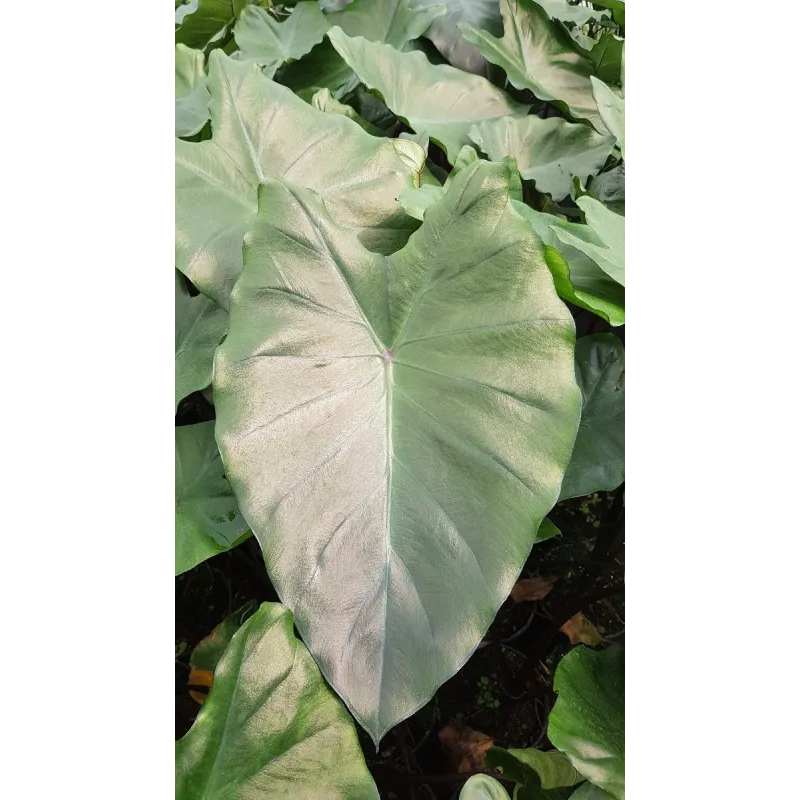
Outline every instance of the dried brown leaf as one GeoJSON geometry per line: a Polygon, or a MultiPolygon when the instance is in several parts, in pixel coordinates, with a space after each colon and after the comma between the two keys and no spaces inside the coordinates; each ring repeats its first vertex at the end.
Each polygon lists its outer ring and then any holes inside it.
{"type": "Polygon", "coordinates": [[[580,611],[564,624],[560,629],[567,636],[573,645],[581,643],[593,647],[599,645],[602,639],[601,635],[597,629],[580,611]]]}
{"type": "Polygon", "coordinates": [[[460,773],[476,771],[485,769],[485,752],[493,746],[492,738],[481,732],[472,729],[465,725],[455,722],[448,725],[439,732],[438,736],[444,750],[450,758],[456,771],[460,773]]]}
{"type": "Polygon", "coordinates": [[[538,576],[522,579],[517,582],[511,590],[510,597],[513,601],[517,603],[525,601],[535,601],[543,599],[548,595],[553,586],[553,581],[549,579],[538,576]]]}

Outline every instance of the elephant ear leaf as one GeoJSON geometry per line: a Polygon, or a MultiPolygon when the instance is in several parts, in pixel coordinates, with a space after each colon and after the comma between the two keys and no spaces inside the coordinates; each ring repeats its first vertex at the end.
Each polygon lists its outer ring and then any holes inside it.
{"type": "Polygon", "coordinates": [[[577,770],[592,783],[602,788],[618,800],[625,800],[624,764],[624,646],[616,644],[602,651],[596,651],[580,646],[574,648],[561,660],[555,673],[554,688],[559,695],[548,720],[548,737],[553,745],[568,756],[577,770]]]}
{"type": "Polygon", "coordinates": [[[175,137],[186,137],[198,134],[210,117],[208,106],[211,98],[206,85],[205,56],[201,51],[193,50],[180,43],[175,49],[176,90],[175,95],[175,137]]]}
{"type": "Polygon", "coordinates": [[[242,241],[247,222],[258,210],[258,184],[271,178],[282,178],[320,193],[332,218],[356,231],[366,248],[388,254],[400,248],[419,223],[404,213],[397,199],[402,188],[418,186],[425,153],[414,141],[374,138],[345,116],[320,112],[282,86],[264,77],[254,63],[235,61],[216,49],[209,58],[208,86],[212,99],[210,108],[213,138],[199,143],[176,140],[176,266],[203,293],[227,309],[231,288],[242,269],[242,241]]]}
{"type": "Polygon", "coordinates": [[[430,26],[432,21],[446,13],[446,9],[443,5],[435,4],[423,7],[414,7],[413,0],[354,0],[342,10],[328,15],[330,25],[339,27],[350,37],[361,36],[373,42],[382,42],[401,51],[409,41],[419,38],[430,26]]]}
{"type": "Polygon", "coordinates": [[[591,76],[594,70],[593,62],[585,55],[560,23],[550,20],[546,12],[532,0],[500,0],[505,35],[499,39],[489,33],[465,24],[460,25],[464,38],[473,43],[489,61],[503,68],[510,82],[518,89],[529,89],[538,99],[552,102],[577,119],[587,119],[601,135],[608,135],[609,131],[603,123],[592,93],[591,76]]]}
{"type": "Polygon", "coordinates": [[[176,800],[225,800],[233,796],[258,798],[286,797],[295,800],[334,798],[341,800],[379,800],[379,793],[367,769],[352,720],[323,679],[310,654],[292,632],[292,615],[278,603],[266,603],[235,632],[214,672],[213,685],[190,731],[176,743],[176,800]]]}
{"type": "Polygon", "coordinates": [[[387,258],[365,250],[353,232],[336,224],[318,195],[287,183],[268,181],[260,188],[259,209],[245,240],[245,267],[231,297],[230,332],[215,357],[214,388],[218,440],[228,476],[261,545],[271,579],[323,673],[374,740],[423,705],[469,658],[509,593],[537,537],[538,526],[557,499],[578,426],[580,395],[573,368],[574,328],[570,313],[557,296],[536,235],[512,209],[509,190],[517,174],[509,165],[477,161],[461,170],[403,249],[387,258]]]}

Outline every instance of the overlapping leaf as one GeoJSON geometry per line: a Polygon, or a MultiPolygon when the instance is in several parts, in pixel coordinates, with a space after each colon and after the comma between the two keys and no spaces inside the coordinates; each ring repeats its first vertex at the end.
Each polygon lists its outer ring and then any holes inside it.
{"type": "Polygon", "coordinates": [[[609,33],[605,33],[590,47],[589,56],[594,64],[595,77],[603,81],[613,83],[619,83],[622,71],[622,59],[624,40],[609,33]]]}
{"type": "Polygon", "coordinates": [[[203,50],[213,43],[219,43],[230,30],[235,20],[244,8],[257,0],[198,0],[196,8],[182,16],[181,22],[175,33],[175,42],[183,44],[188,47],[203,50]]]}
{"type": "Polygon", "coordinates": [[[572,231],[574,236],[593,237],[592,241],[599,247],[603,246],[601,240],[593,235],[586,226],[567,222],[555,216],[537,211],[519,202],[514,202],[514,209],[529,222],[544,244],[546,262],[552,273],[556,288],[560,297],[601,316],[614,326],[622,325],[625,321],[625,292],[623,287],[605,273],[586,253],[562,242],[555,233],[557,229],[563,232],[572,231]]]}
{"type": "Polygon", "coordinates": [[[190,297],[184,276],[176,270],[175,300],[175,406],[192,392],[204,389],[211,384],[211,375],[214,351],[224,336],[227,329],[227,312],[207,297],[201,295],[190,297]]]}
{"type": "Polygon", "coordinates": [[[321,89],[313,95],[311,104],[316,108],[326,113],[336,114],[340,114],[345,116],[352,120],[368,133],[373,136],[386,136],[385,132],[363,118],[349,105],[342,103],[335,99],[329,89],[321,89]]]}
{"type": "Polygon", "coordinates": [[[216,355],[214,384],[218,439],[230,479],[261,544],[271,578],[325,675],[374,739],[420,707],[470,656],[512,587],[534,541],[539,523],[555,502],[577,431],[580,397],[574,375],[572,318],[555,293],[535,235],[510,206],[509,185],[516,175],[506,165],[478,162],[461,171],[404,249],[387,258],[367,252],[352,232],[337,226],[315,194],[280,182],[266,182],[245,248],[245,269],[232,294],[230,332],[216,355]]]}
{"type": "Polygon", "coordinates": [[[619,96],[604,82],[592,76],[591,80],[593,88],[593,93],[602,121],[611,134],[615,137],[623,157],[625,152],[625,107],[624,98],[619,96]]]}
{"type": "Polygon", "coordinates": [[[351,718],[325,683],[308,651],[293,634],[291,614],[280,604],[266,603],[237,630],[215,670],[213,686],[190,731],[176,743],[176,800],[227,800],[231,798],[268,798],[285,797],[294,800],[378,800],[379,794],[367,769],[351,718]]]}
{"type": "Polygon", "coordinates": [[[625,167],[623,162],[612,169],[591,179],[588,185],[588,192],[612,211],[624,216],[625,210],[625,167]]]}
{"type": "Polygon", "coordinates": [[[504,777],[517,783],[514,796],[520,800],[554,800],[559,796],[569,797],[573,792],[565,787],[572,787],[581,782],[584,778],[572,765],[568,757],[559,751],[544,752],[533,748],[521,749],[506,749],[499,747],[494,747],[486,752],[486,766],[493,769],[500,768],[504,777]],[[563,789],[563,792],[548,794],[548,790],[563,789]]]}
{"type": "Polygon", "coordinates": [[[556,117],[545,119],[529,115],[524,117],[505,117],[482,122],[472,127],[467,135],[495,162],[506,156],[514,157],[523,178],[534,181],[538,191],[550,194],[555,201],[563,200],[570,192],[573,178],[578,175],[583,183],[602,169],[614,146],[614,138],[597,133],[586,125],[573,124],[556,117]]]}
{"type": "Polygon", "coordinates": [[[487,66],[485,59],[475,45],[464,39],[457,25],[462,22],[469,23],[475,27],[497,35],[503,32],[498,0],[413,0],[413,5],[419,9],[442,4],[446,7],[446,15],[433,20],[425,35],[452,66],[476,74],[485,74],[487,66]]]}
{"type": "Polygon", "coordinates": [[[460,27],[465,38],[476,45],[488,60],[504,69],[510,82],[519,89],[529,89],[540,99],[562,105],[572,117],[588,120],[600,134],[607,135],[608,131],[602,121],[593,97],[590,77],[593,71],[592,61],[584,55],[560,23],[551,21],[544,10],[532,0],[499,0],[504,24],[504,36],[500,39],[462,22],[460,27]]]}
{"type": "Polygon", "coordinates": [[[419,174],[424,162],[424,150],[408,140],[375,139],[343,116],[321,113],[284,88],[261,75],[256,65],[232,60],[217,50],[210,55],[208,84],[212,97],[211,108],[213,139],[198,143],[176,141],[176,265],[202,292],[226,308],[231,288],[242,268],[242,240],[247,220],[257,212],[257,185],[266,179],[280,177],[319,192],[334,220],[355,230],[367,248],[388,254],[402,246],[418,223],[403,212],[397,200],[402,187],[419,185],[419,174]]]}
{"type": "Polygon", "coordinates": [[[560,499],[582,496],[599,491],[609,491],[618,487],[624,479],[625,456],[624,395],[624,345],[614,334],[606,333],[584,337],[578,340],[575,351],[576,373],[583,397],[581,421],[572,457],[563,482],[560,499]]]}
{"type": "Polygon", "coordinates": [[[624,800],[624,686],[625,682],[624,649],[621,645],[613,645],[600,652],[580,646],[573,649],[561,660],[555,674],[554,687],[558,697],[549,718],[548,737],[556,748],[567,754],[575,767],[592,783],[604,789],[618,800],[624,800]]]}
{"type": "Polygon", "coordinates": [[[420,37],[430,26],[432,21],[446,12],[446,8],[441,4],[432,4],[417,8],[412,0],[354,0],[342,10],[328,15],[330,25],[339,27],[350,37],[360,36],[374,42],[381,42],[400,50],[411,40],[420,37]]]}
{"type": "Polygon", "coordinates": [[[223,473],[222,461],[214,438],[214,421],[175,428],[176,503],[175,539],[176,545],[176,575],[190,569],[207,558],[230,549],[249,535],[247,524],[241,516],[235,496],[223,473]]]}
{"type": "Polygon", "coordinates": [[[242,59],[252,61],[261,66],[266,77],[272,77],[279,66],[288,61],[298,59],[310,51],[314,46],[322,41],[329,26],[328,21],[316,2],[299,2],[285,21],[279,22],[263,9],[252,5],[243,10],[234,27],[234,37],[242,59]]]}
{"type": "Polygon", "coordinates": [[[576,25],[581,26],[592,20],[597,20],[609,17],[610,11],[599,9],[594,9],[588,6],[580,5],[572,5],[565,0],[536,0],[537,4],[544,9],[550,18],[558,21],[575,23],[576,25]]]}
{"type": "Polygon", "coordinates": [[[590,195],[585,194],[577,198],[576,203],[584,213],[587,225],[562,225],[554,226],[554,231],[557,237],[563,244],[568,245],[586,254],[608,275],[624,288],[625,282],[625,218],[611,211],[590,195]]]}
{"type": "Polygon", "coordinates": [[[459,800],[510,800],[509,796],[501,783],[491,776],[479,774],[470,777],[464,784],[459,794],[459,800]]]}
{"type": "Polygon", "coordinates": [[[388,107],[419,133],[424,131],[445,150],[449,161],[453,163],[462,146],[470,143],[467,133],[472,126],[481,121],[507,115],[524,116],[529,108],[514,101],[509,96],[480,76],[472,75],[446,65],[432,65],[421,52],[402,53],[389,46],[370,42],[361,37],[350,38],[341,29],[333,28],[328,33],[329,38],[343,58],[369,88],[378,92],[388,107]]]}
{"type": "Polygon", "coordinates": [[[193,50],[179,43],[175,49],[175,77],[176,81],[175,104],[175,137],[193,136],[201,130],[210,117],[208,106],[211,98],[206,85],[205,58],[201,51],[193,50]]]}

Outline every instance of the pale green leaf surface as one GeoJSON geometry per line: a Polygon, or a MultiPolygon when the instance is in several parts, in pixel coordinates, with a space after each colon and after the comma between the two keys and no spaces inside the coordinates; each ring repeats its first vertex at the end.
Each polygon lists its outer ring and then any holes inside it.
{"type": "Polygon", "coordinates": [[[586,216],[586,225],[562,225],[554,226],[554,232],[561,242],[579,250],[588,256],[608,275],[624,288],[625,282],[625,218],[606,208],[596,199],[586,194],[577,198],[576,202],[586,216]]]}
{"type": "Polygon", "coordinates": [[[354,0],[341,11],[327,15],[331,26],[339,26],[349,37],[362,37],[374,42],[381,42],[400,50],[411,40],[420,37],[430,26],[432,21],[447,11],[441,3],[415,9],[412,0],[354,0]]]}
{"type": "Polygon", "coordinates": [[[588,781],[586,781],[575,790],[570,797],[570,800],[613,800],[613,796],[600,787],[596,786],[588,781]]]}
{"type": "MultiPolygon", "coordinates": [[[[556,236],[555,228],[565,231],[577,230],[581,234],[586,226],[567,222],[556,216],[537,211],[521,203],[513,202],[514,209],[529,222],[545,246],[545,258],[553,276],[558,294],[564,299],[601,316],[615,326],[625,324],[624,304],[624,288],[609,276],[585,253],[564,243],[556,236]]],[[[603,243],[589,231],[584,235],[591,236],[599,247],[603,243]]]]}
{"type": "Polygon", "coordinates": [[[607,135],[608,131],[602,121],[592,94],[591,76],[594,64],[582,52],[560,23],[551,21],[544,10],[531,0],[499,0],[504,23],[504,36],[500,39],[462,22],[460,27],[465,38],[476,45],[488,60],[504,69],[510,82],[519,89],[528,89],[541,100],[563,104],[571,116],[589,121],[600,134],[607,135]]]}
{"type": "Polygon", "coordinates": [[[222,462],[214,437],[214,421],[175,428],[176,486],[176,575],[186,571],[209,557],[230,549],[246,537],[241,536],[249,527],[241,516],[233,491],[224,476],[222,462]]]}
{"type": "Polygon", "coordinates": [[[403,245],[418,223],[404,213],[397,199],[402,187],[419,185],[419,174],[424,162],[425,152],[411,141],[373,138],[344,116],[319,112],[287,89],[261,75],[256,64],[235,61],[216,50],[210,55],[208,84],[212,96],[211,111],[213,139],[197,143],[176,140],[176,266],[206,295],[227,308],[230,291],[242,267],[242,239],[246,224],[258,209],[257,190],[260,181],[280,177],[319,192],[334,220],[355,230],[366,247],[382,253],[391,253],[403,245]]]}
{"type": "Polygon", "coordinates": [[[618,800],[625,800],[624,769],[625,673],[624,648],[616,643],[601,652],[581,646],[575,647],[563,657],[556,670],[554,684],[558,697],[549,717],[548,737],[555,747],[567,754],[575,767],[592,783],[601,787],[618,800]]]}
{"type": "Polygon", "coordinates": [[[352,720],[323,679],[310,654],[292,632],[292,615],[280,604],[266,603],[237,630],[216,668],[213,685],[190,731],[176,743],[176,800],[258,800],[270,798],[290,798],[294,800],[379,800],[378,791],[367,769],[352,720]]]}
{"type": "Polygon", "coordinates": [[[290,60],[296,60],[309,53],[314,46],[322,41],[329,26],[328,21],[316,2],[305,1],[297,4],[290,15],[283,22],[278,22],[264,9],[251,5],[244,9],[234,27],[234,38],[240,50],[240,58],[261,65],[266,77],[272,77],[279,66],[290,60]]]}
{"type": "Polygon", "coordinates": [[[490,775],[472,775],[464,784],[459,794],[459,800],[510,800],[509,796],[501,783],[490,775]]]}
{"type": "Polygon", "coordinates": [[[402,53],[389,46],[370,42],[361,37],[351,38],[338,28],[332,28],[327,35],[343,58],[370,89],[378,92],[387,106],[418,133],[425,132],[444,149],[451,165],[463,145],[470,143],[467,133],[472,125],[483,120],[507,115],[524,116],[529,107],[517,103],[505,93],[480,76],[472,75],[446,65],[432,65],[420,51],[402,53]]]}
{"type": "Polygon", "coordinates": [[[624,216],[625,208],[625,165],[622,163],[614,168],[591,179],[587,187],[590,194],[612,211],[624,216]]]}
{"type": "Polygon", "coordinates": [[[610,17],[610,12],[606,10],[600,10],[581,5],[571,5],[565,0],[536,0],[537,4],[543,8],[551,19],[566,22],[570,22],[574,23],[578,26],[582,26],[591,20],[598,20],[604,18],[610,17]]]}
{"type": "MultiPolygon", "coordinates": [[[[373,136],[386,136],[386,133],[360,116],[351,106],[340,102],[334,98],[329,89],[325,88],[320,90],[313,95],[311,104],[315,108],[326,113],[337,114],[343,115],[354,121],[365,131],[373,136]]],[[[422,148],[427,152],[427,147],[422,148]]]]}
{"type": "Polygon", "coordinates": [[[609,86],[592,75],[591,79],[594,97],[601,117],[605,126],[615,138],[624,159],[625,143],[625,100],[613,92],[609,86]]]}
{"type": "Polygon", "coordinates": [[[571,460],[562,485],[560,500],[616,489],[624,480],[625,468],[625,405],[624,382],[624,345],[611,332],[584,337],[578,340],[575,351],[576,375],[583,394],[581,421],[571,460]]]}
{"type": "Polygon", "coordinates": [[[602,169],[614,146],[614,138],[597,133],[588,126],[570,123],[559,117],[544,119],[529,115],[524,117],[505,117],[482,122],[470,129],[468,135],[492,160],[497,161],[506,156],[514,156],[523,179],[533,180],[538,191],[549,194],[558,202],[569,195],[573,179],[576,175],[584,182],[602,169]]]}
{"type": "Polygon", "coordinates": [[[227,312],[204,295],[190,296],[183,275],[176,270],[175,301],[175,400],[176,408],[181,400],[193,392],[204,389],[211,384],[213,358],[215,350],[227,331],[227,312]]]}
{"type": "Polygon", "coordinates": [[[466,22],[497,35],[503,32],[498,0],[412,0],[414,6],[420,9],[443,4],[446,8],[446,14],[433,20],[425,35],[452,66],[474,74],[486,74],[487,62],[475,45],[464,39],[458,26],[458,22],[466,22]]]}
{"type": "Polygon", "coordinates": [[[562,753],[554,750],[546,752],[532,748],[522,749],[506,749],[495,746],[486,751],[486,766],[490,769],[501,769],[504,777],[522,786],[547,790],[562,787],[571,787],[584,780],[583,776],[573,767],[568,757],[562,753]]]}
{"type": "Polygon", "coordinates": [[[574,375],[574,328],[571,315],[557,296],[536,236],[510,206],[509,187],[515,174],[508,165],[478,161],[460,172],[404,249],[386,258],[366,251],[352,232],[334,224],[318,196],[289,184],[267,181],[245,245],[245,268],[232,294],[230,331],[215,358],[214,390],[218,439],[228,475],[264,553],[267,568],[280,597],[295,612],[297,626],[326,677],[374,740],[422,706],[474,651],[524,565],[541,522],[557,498],[577,430],[581,396],[574,375]]]}
{"type": "Polygon", "coordinates": [[[176,80],[175,105],[175,137],[192,136],[201,130],[210,117],[208,106],[211,98],[206,85],[205,57],[202,51],[193,50],[180,43],[175,47],[175,76],[176,80]]]}

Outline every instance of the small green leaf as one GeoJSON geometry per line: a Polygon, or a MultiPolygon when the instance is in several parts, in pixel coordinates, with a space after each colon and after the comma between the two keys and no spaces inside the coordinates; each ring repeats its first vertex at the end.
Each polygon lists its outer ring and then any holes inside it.
{"type": "Polygon", "coordinates": [[[602,248],[602,242],[582,225],[566,222],[558,217],[540,212],[520,203],[514,202],[514,209],[529,222],[543,242],[546,262],[552,274],[559,296],[606,319],[612,325],[617,326],[625,323],[625,297],[624,288],[609,276],[585,253],[560,241],[554,230],[573,231],[584,236],[591,236],[596,244],[602,248]]]}
{"type": "Polygon", "coordinates": [[[625,464],[625,436],[624,345],[611,332],[584,337],[578,340],[575,351],[576,375],[583,394],[582,417],[571,460],[562,485],[560,500],[587,495],[596,491],[610,491],[617,488],[624,480],[625,464]]]}
{"type": "Polygon", "coordinates": [[[535,543],[538,543],[544,541],[553,537],[561,535],[561,530],[548,518],[542,519],[542,521],[536,534],[535,543]]]}
{"type": "Polygon", "coordinates": [[[525,116],[530,106],[520,105],[485,79],[445,65],[432,65],[420,51],[402,53],[387,45],[370,42],[361,37],[349,38],[340,28],[332,28],[327,35],[343,58],[369,88],[379,93],[384,103],[418,133],[425,132],[445,150],[449,161],[453,163],[462,146],[470,143],[467,133],[473,125],[483,120],[508,115],[525,116]]]}
{"type": "Polygon", "coordinates": [[[280,604],[266,603],[236,631],[215,670],[213,685],[190,731],[176,743],[176,800],[227,800],[231,798],[290,798],[294,800],[317,800],[324,797],[340,800],[379,800],[379,793],[367,769],[351,718],[326,684],[308,651],[293,635],[291,614],[280,604]]]}
{"type": "Polygon", "coordinates": [[[523,117],[506,117],[484,121],[472,127],[468,135],[492,160],[497,161],[506,156],[514,156],[523,179],[533,180],[539,192],[550,194],[555,201],[563,200],[570,193],[573,177],[578,176],[584,182],[603,168],[614,146],[614,139],[609,136],[601,136],[586,125],[573,124],[556,117],[545,119],[530,115],[523,117]]]}
{"type": "Polygon", "coordinates": [[[187,9],[187,13],[182,14],[180,25],[175,32],[175,40],[176,44],[180,43],[194,49],[205,50],[210,44],[221,44],[237,17],[245,6],[257,0],[199,0],[194,10],[187,9]]]}
{"type": "Polygon", "coordinates": [[[593,71],[593,63],[583,53],[560,23],[551,21],[544,10],[532,0],[499,0],[504,23],[504,37],[500,39],[466,24],[460,25],[464,37],[475,44],[488,60],[504,69],[510,82],[519,89],[528,89],[539,99],[560,104],[575,118],[588,120],[600,134],[607,135],[608,131],[602,121],[593,97],[590,77],[593,71]]]}
{"type": "Polygon", "coordinates": [[[594,73],[597,78],[608,83],[619,83],[621,78],[622,59],[624,44],[624,40],[609,33],[602,35],[592,47],[589,53],[590,58],[594,64],[594,73]]]}
{"type": "Polygon", "coordinates": [[[244,9],[234,27],[234,36],[242,60],[252,61],[261,66],[266,77],[272,77],[279,66],[290,60],[296,60],[310,52],[315,45],[322,42],[329,23],[316,2],[299,2],[285,21],[279,23],[264,9],[251,5],[244,9]]]}
{"type": "Polygon", "coordinates": [[[459,800],[510,800],[509,796],[500,782],[488,775],[479,774],[471,776],[464,784],[459,795],[459,800]]]}
{"type": "Polygon", "coordinates": [[[625,680],[624,647],[615,644],[602,651],[595,651],[582,646],[575,647],[563,657],[555,673],[554,688],[558,697],[549,717],[548,736],[553,745],[566,754],[578,771],[594,784],[603,788],[618,800],[624,800],[624,686],[625,680]]]}
{"type": "Polygon", "coordinates": [[[586,194],[577,198],[576,203],[584,213],[587,225],[553,225],[553,230],[560,241],[577,249],[589,256],[603,271],[623,287],[625,283],[625,218],[609,210],[593,197],[586,194]]]}
{"type": "Polygon", "coordinates": [[[227,312],[207,297],[200,295],[190,297],[184,276],[176,270],[175,341],[175,400],[176,408],[180,401],[193,392],[204,389],[211,384],[213,356],[215,350],[227,331],[227,312]]]}
{"type": "Polygon", "coordinates": [[[533,748],[523,749],[506,749],[494,746],[486,752],[486,766],[490,769],[501,769],[504,777],[520,785],[520,792],[523,796],[528,795],[535,796],[533,790],[547,790],[574,786],[585,779],[572,765],[568,757],[562,753],[555,750],[544,752],[533,748]]]}
{"type": "Polygon", "coordinates": [[[619,96],[606,84],[592,75],[591,79],[594,97],[601,117],[605,126],[615,138],[624,159],[625,155],[625,103],[624,98],[619,96]]]}
{"type": "Polygon", "coordinates": [[[187,137],[198,133],[210,118],[208,106],[211,98],[206,85],[205,56],[201,51],[193,50],[179,43],[175,49],[176,86],[175,101],[175,137],[187,137]]]}
{"type": "Polygon", "coordinates": [[[250,535],[247,524],[239,512],[235,496],[223,473],[223,465],[214,437],[214,421],[175,428],[176,483],[176,575],[188,570],[210,557],[233,548],[250,535]]]}

